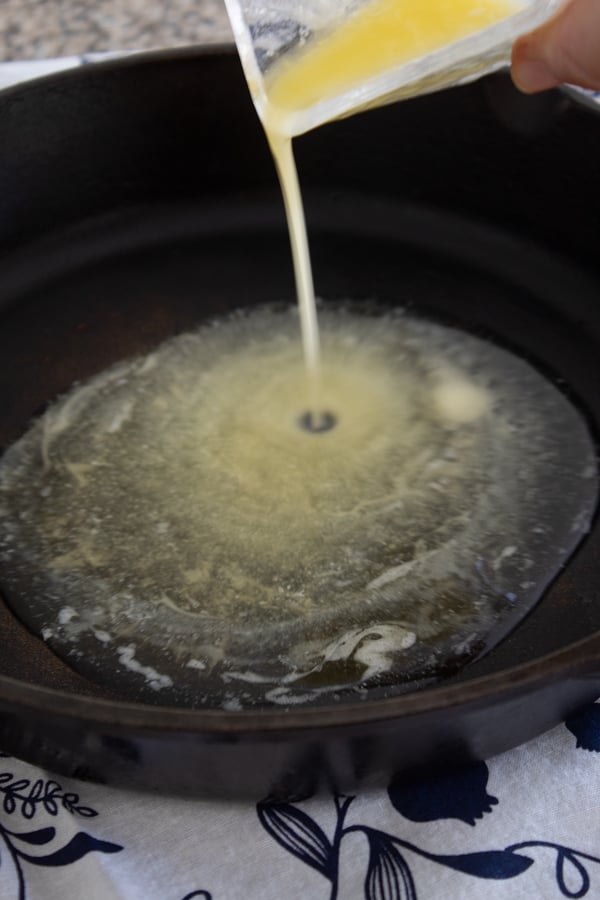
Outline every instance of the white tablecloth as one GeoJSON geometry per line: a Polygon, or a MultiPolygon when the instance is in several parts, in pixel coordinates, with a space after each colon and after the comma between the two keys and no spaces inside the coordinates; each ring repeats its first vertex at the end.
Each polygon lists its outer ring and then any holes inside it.
{"type": "Polygon", "coordinates": [[[321,796],[295,804],[222,803],[138,793],[72,781],[42,771],[10,757],[0,757],[0,897],[4,900],[237,900],[473,900],[559,900],[563,898],[600,898],[600,703],[538,739],[485,763],[479,763],[452,775],[399,784],[357,796],[321,796]]]}

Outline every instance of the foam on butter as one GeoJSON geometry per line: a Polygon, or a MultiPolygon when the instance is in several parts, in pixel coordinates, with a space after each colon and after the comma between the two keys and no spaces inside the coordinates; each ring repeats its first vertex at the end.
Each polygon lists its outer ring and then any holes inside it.
{"type": "Polygon", "coordinates": [[[241,707],[253,704],[315,702],[332,692],[368,684],[425,681],[481,652],[506,623],[527,612],[589,526],[596,499],[596,465],[593,445],[582,417],[551,383],[514,355],[466,333],[399,314],[324,307],[320,313],[322,342],[321,403],[338,421],[329,432],[309,434],[297,424],[310,400],[294,310],[258,309],[169,340],[147,356],[119,363],[58,400],[0,460],[0,578],[16,612],[76,667],[149,702],[241,707]]]}

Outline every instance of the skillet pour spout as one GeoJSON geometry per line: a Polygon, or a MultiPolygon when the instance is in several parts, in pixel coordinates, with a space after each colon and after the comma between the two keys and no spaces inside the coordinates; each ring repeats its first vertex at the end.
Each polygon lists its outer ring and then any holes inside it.
{"type": "MultiPolygon", "coordinates": [[[[119,360],[150,350],[165,338],[236,309],[293,298],[293,284],[285,226],[274,168],[233,47],[151,54],[82,67],[0,93],[0,446],[9,447],[54,397],[119,360]]],[[[398,305],[493,340],[529,361],[557,385],[581,412],[597,441],[600,406],[598,360],[600,356],[600,227],[600,116],[559,91],[540,97],[520,97],[503,74],[470,85],[380,109],[326,127],[297,140],[298,167],[305,192],[318,293],[329,300],[375,298],[386,307],[398,305]]],[[[21,622],[7,602],[0,603],[0,749],[65,775],[172,792],[296,800],[321,788],[349,791],[380,783],[409,768],[451,766],[492,756],[537,735],[597,696],[600,683],[600,529],[596,518],[587,537],[529,615],[492,650],[439,683],[401,694],[389,686],[358,700],[342,700],[319,706],[236,711],[143,704],[113,679],[99,679],[59,657],[21,622]]]]}

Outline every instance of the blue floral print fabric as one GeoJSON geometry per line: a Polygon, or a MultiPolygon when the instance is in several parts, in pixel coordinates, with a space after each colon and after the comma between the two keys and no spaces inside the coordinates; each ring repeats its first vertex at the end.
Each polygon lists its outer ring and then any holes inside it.
{"type": "Polygon", "coordinates": [[[221,803],[137,793],[62,779],[0,754],[0,899],[5,900],[240,900],[479,900],[600,898],[600,704],[595,704],[536,740],[488,762],[479,762],[451,774],[400,776],[379,790],[351,796],[323,795],[298,803],[221,803]]]}

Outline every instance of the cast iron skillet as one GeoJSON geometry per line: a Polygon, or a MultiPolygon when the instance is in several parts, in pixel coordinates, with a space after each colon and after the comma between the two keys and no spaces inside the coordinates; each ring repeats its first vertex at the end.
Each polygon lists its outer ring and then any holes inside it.
{"type": "MultiPolygon", "coordinates": [[[[12,442],[50,399],[73,383],[204,319],[242,305],[294,297],[287,240],[273,167],[233,49],[154,54],[89,66],[6,91],[0,98],[0,446],[12,442]]],[[[376,297],[381,304],[402,304],[493,338],[529,358],[571,395],[595,430],[600,422],[600,256],[598,252],[600,197],[600,117],[557,92],[533,99],[517,95],[506,76],[390,107],[323,128],[296,143],[307,204],[317,289],[326,299],[376,297]]],[[[345,790],[380,782],[402,769],[459,763],[496,754],[536,735],[596,696],[600,687],[600,530],[598,525],[531,614],[497,648],[456,676],[419,692],[327,707],[238,713],[136,705],[111,687],[87,681],[62,662],[0,603],[0,748],[63,774],[154,789],[236,795],[299,797],[323,785],[345,790]]]]}

